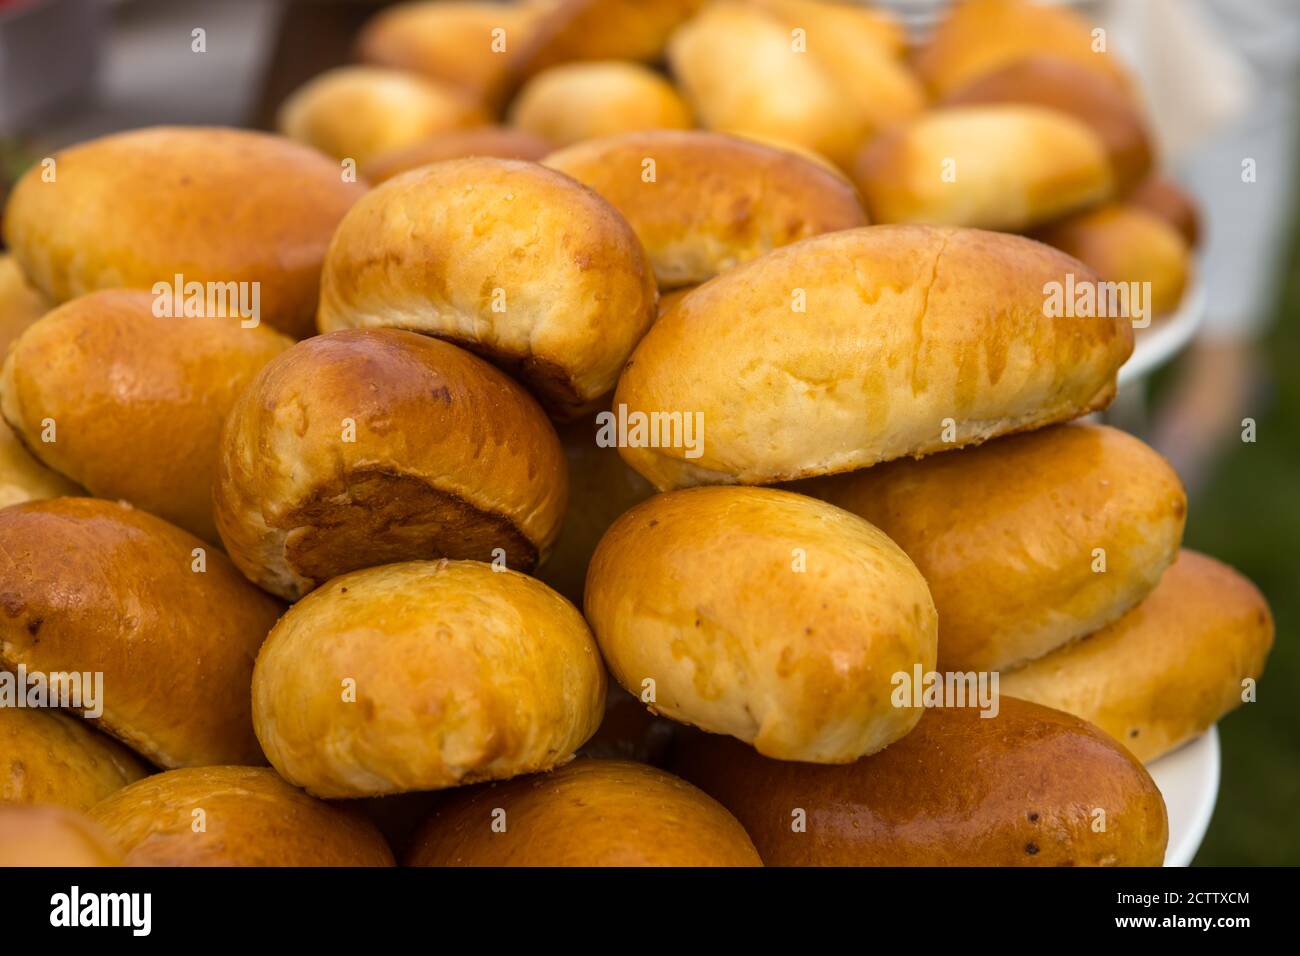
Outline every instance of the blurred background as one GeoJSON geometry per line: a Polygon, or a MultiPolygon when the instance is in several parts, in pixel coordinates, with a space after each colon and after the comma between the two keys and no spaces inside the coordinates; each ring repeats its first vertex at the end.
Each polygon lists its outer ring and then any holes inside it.
{"type": "MultiPolygon", "coordinates": [[[[1300,645],[1300,387],[1300,244],[1297,239],[1295,104],[1300,80],[1300,2],[1291,0],[1100,0],[1071,5],[1099,25],[1136,76],[1165,172],[1196,197],[1203,235],[1194,271],[1206,297],[1197,334],[1151,374],[1127,386],[1111,417],[1169,456],[1188,485],[1191,504],[1185,543],[1235,566],[1265,591],[1276,617],[1277,639],[1257,701],[1222,721],[1223,777],[1217,808],[1197,864],[1300,864],[1300,645]],[[1255,424],[1255,441],[1242,441],[1244,420],[1255,424]]],[[[24,168],[63,145],[122,129],[173,122],[275,128],[275,110],[289,93],[320,72],[353,60],[358,30],[384,3],[367,0],[0,0],[0,197],[24,168]]],[[[892,0],[915,42],[948,4],[942,0],[892,0]]]]}

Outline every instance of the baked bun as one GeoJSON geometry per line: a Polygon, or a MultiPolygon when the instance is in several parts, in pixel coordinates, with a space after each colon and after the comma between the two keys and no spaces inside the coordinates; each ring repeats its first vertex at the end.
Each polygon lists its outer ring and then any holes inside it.
{"type": "Polygon", "coordinates": [[[40,292],[30,285],[14,257],[7,254],[0,254],[0,357],[7,350],[8,346],[23,331],[48,311],[53,306],[40,292]]]}
{"type": "Polygon", "coordinates": [[[485,157],[444,162],[405,174],[372,191],[342,223],[331,246],[323,278],[319,328],[324,331],[360,326],[390,326],[436,335],[483,354],[515,372],[556,416],[572,418],[589,409],[612,388],[625,360],[655,316],[656,282],[645,254],[630,226],[604,199],[567,177],[534,164],[485,157]]]}
{"type": "Polygon", "coordinates": [[[28,329],[11,348],[0,375],[0,410],[7,422],[45,464],[81,484],[95,496],[125,500],[212,542],[218,540],[212,517],[212,491],[222,423],[239,393],[265,363],[294,342],[265,326],[245,327],[232,317],[155,317],[155,295],[137,290],[106,290],[77,298],[55,309],[28,329]],[[51,419],[54,423],[53,441],[44,441],[51,419]]]}
{"type": "Polygon", "coordinates": [[[550,155],[544,163],[595,189],[627,218],[646,250],[661,288],[698,284],[727,269],[779,247],[818,234],[865,226],[867,220],[852,184],[795,154],[729,136],[702,132],[650,131],[588,141],[550,155]]]}
{"type": "Polygon", "coordinates": [[[363,66],[343,66],[328,71],[307,82],[288,97],[277,114],[277,126],[287,137],[312,146],[338,159],[351,159],[361,166],[378,153],[419,142],[440,133],[482,124],[488,118],[475,102],[455,88],[407,72],[363,66]]]}
{"type": "Polygon", "coordinates": [[[0,508],[25,501],[84,494],[83,490],[65,477],[47,468],[28,451],[5,422],[0,421],[0,508]]]}
{"type": "Polygon", "coordinates": [[[945,96],[942,105],[947,106],[1010,103],[1031,104],[1067,113],[1087,125],[1100,139],[1107,153],[1118,191],[1127,190],[1147,175],[1153,163],[1153,148],[1144,118],[1127,90],[1112,78],[1103,73],[1059,56],[1031,56],[979,77],[945,96]]]}
{"type": "Polygon", "coordinates": [[[807,239],[730,270],[688,294],[653,326],[634,353],[619,382],[614,408],[626,405],[626,418],[660,412],[701,415],[708,432],[693,448],[661,439],[659,447],[622,447],[625,460],[660,489],[725,481],[758,484],[853,470],[887,460],[942,451],[1069,419],[1106,407],[1114,396],[1117,371],[1132,351],[1133,333],[1129,319],[1051,315],[1048,284],[1082,288],[1097,279],[1081,263],[1036,242],[1011,235],[918,226],[874,226],[807,239]]]}
{"type": "Polygon", "coordinates": [[[908,222],[1020,231],[1105,199],[1114,191],[1113,178],[1104,145],[1095,132],[1074,116],[1037,106],[1006,104],[956,107],[932,111],[883,133],[863,150],[855,167],[855,178],[873,221],[888,223],[908,222]]]}
{"type": "Polygon", "coordinates": [[[462,2],[424,2],[399,3],[375,14],[360,31],[355,49],[362,63],[415,73],[454,87],[479,102],[495,106],[503,97],[509,82],[512,56],[525,47],[532,29],[542,11],[536,3],[462,2]]]}
{"type": "Polygon", "coordinates": [[[1143,303],[1145,320],[1177,311],[1187,285],[1190,271],[1190,248],[1177,229],[1158,215],[1131,204],[1114,202],[1081,212],[1038,231],[1035,238],[1085,262],[1105,282],[1123,283],[1133,290],[1133,283],[1150,283],[1149,299],[1143,303]]]}
{"type": "Polygon", "coordinates": [[[394,865],[391,851],[378,831],[356,811],[326,804],[293,788],[268,768],[210,766],[170,771],[147,778],[121,790],[96,806],[91,814],[121,848],[128,866],[291,866],[304,867],[361,866],[380,867],[394,865]]]}
{"type": "Polygon", "coordinates": [[[339,165],[313,150],[268,134],[217,128],[158,127],[115,134],[55,153],[56,180],[44,183],[41,166],[31,169],[15,187],[4,215],[5,239],[31,282],[56,303],[99,289],[121,287],[153,289],[156,283],[221,283],[256,283],[260,302],[261,321],[296,338],[310,334],[316,310],[321,265],[329,239],[348,208],[365,191],[362,184],[344,181],[339,165]]]}
{"type": "Polygon", "coordinates": [[[0,705],[0,803],[50,803],[85,810],[113,792],[151,772],[132,752],[112,739],[94,730],[85,722],[48,708],[17,707],[0,705]]]}
{"type": "Polygon", "coordinates": [[[394,329],[340,331],[301,342],[268,364],[236,401],[223,431],[214,498],[216,525],[234,563],[261,588],[294,600],[335,575],[366,567],[417,558],[501,558],[512,568],[530,571],[547,552],[557,536],[565,507],[567,480],[562,448],[542,410],[521,387],[484,361],[443,341],[394,329]]]}
{"type": "Polygon", "coordinates": [[[708,0],[533,0],[532,6],[542,8],[544,12],[533,24],[530,33],[512,63],[516,77],[526,78],[553,66],[573,61],[630,60],[649,63],[659,59],[670,35],[684,21],[705,4],[708,0]]]}
{"type": "Polygon", "coordinates": [[[255,653],[282,609],[280,604],[247,583],[219,550],[156,517],[122,504],[84,497],[22,503],[0,510],[0,577],[5,583],[0,629],[0,668],[47,673],[69,672],[103,674],[102,716],[92,722],[159,766],[263,762],[251,722],[249,690],[255,653]]]}
{"type": "Polygon", "coordinates": [[[1069,424],[999,439],[977,448],[915,460],[902,460],[855,472],[799,483],[795,489],[824,499],[871,522],[892,538],[914,561],[930,587],[940,619],[938,666],[941,671],[1000,671],[1045,654],[1118,618],[1150,593],[1178,552],[1186,514],[1186,496],[1176,473],[1158,453],[1127,433],[1101,425],[1069,424]]]}
{"type": "Polygon", "coordinates": [[[109,838],[95,822],[80,811],[60,806],[36,805],[13,805],[0,803],[0,868],[21,867],[96,867],[121,865],[121,857],[109,838]]]}
{"type": "Polygon", "coordinates": [[[927,710],[914,731],[883,751],[845,766],[830,767],[770,760],[724,737],[684,733],[675,740],[669,766],[729,808],[747,829],[766,866],[1160,866],[1168,838],[1166,805],[1145,768],[1096,728],[1069,715],[1002,694],[995,717],[985,717],[974,707],[927,710]]]}
{"type": "Polygon", "coordinates": [[[1191,249],[1195,249],[1200,245],[1201,233],[1201,218],[1196,199],[1177,182],[1167,176],[1153,175],[1138,184],[1125,198],[1125,202],[1154,214],[1177,229],[1191,249]]]}
{"type": "Polygon", "coordinates": [[[885,535],[861,519],[814,499],[771,488],[699,488],[653,497],[618,518],[600,542],[588,571],[585,610],[611,672],[620,684],[659,714],[712,732],[730,734],[779,759],[841,764],[882,748],[906,734],[921,716],[919,708],[894,706],[892,675],[934,668],[937,620],[925,581],[907,556],[885,535]]]}
{"type": "Polygon", "coordinates": [[[451,131],[417,143],[377,154],[361,167],[361,172],[370,183],[377,184],[404,172],[437,162],[472,157],[489,157],[533,161],[539,161],[553,150],[551,144],[537,136],[520,130],[498,126],[482,126],[469,129],[451,131]]]}
{"type": "Polygon", "coordinates": [[[553,772],[455,792],[442,801],[417,834],[405,863],[412,866],[572,866],[595,867],[650,866],[761,866],[758,856],[742,826],[712,799],[680,779],[644,764],[615,760],[579,759],[553,772]]]}
{"type": "Polygon", "coordinates": [[[548,769],[568,758],[598,728],[604,708],[605,678],[596,646],[582,617],[573,606],[536,579],[475,561],[445,562],[409,562],[367,569],[333,579],[295,605],[274,628],[259,656],[253,679],[254,722],[267,757],[285,779],[321,797],[353,797],[438,789],[548,769]]]}
{"type": "Polygon", "coordinates": [[[1031,56],[1044,54],[1067,59],[1131,90],[1131,80],[1117,59],[1104,50],[1104,37],[1097,37],[1087,20],[1061,5],[1020,0],[969,0],[953,5],[912,61],[923,80],[938,98],[982,76],[1031,56]]]}
{"type": "Polygon", "coordinates": [[[1274,622],[1265,599],[1249,581],[1229,567],[1195,552],[1183,550],[1148,598],[1116,622],[1015,672],[1002,675],[1001,690],[1076,714],[1103,729],[1146,763],[1199,735],[1245,700],[1247,679],[1254,683],[1261,675],[1274,638],[1274,622]]]}
{"type": "Polygon", "coordinates": [[[536,75],[526,83],[511,106],[510,121],[512,125],[561,147],[584,140],[641,130],[660,129],[689,129],[692,125],[691,112],[670,82],[649,68],[636,63],[616,61],[595,61],[554,66],[536,75]]]}

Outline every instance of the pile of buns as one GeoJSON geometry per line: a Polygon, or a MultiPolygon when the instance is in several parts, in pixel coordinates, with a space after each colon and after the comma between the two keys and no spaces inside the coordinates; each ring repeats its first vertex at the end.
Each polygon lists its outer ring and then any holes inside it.
{"type": "Polygon", "coordinates": [[[380,14],[357,41],[360,62],[314,79],[283,106],[282,136],[223,129],[163,128],[123,132],[61,151],[19,181],[4,212],[0,316],[7,352],[0,378],[0,672],[102,674],[102,707],[0,708],[0,863],[91,865],[1159,865],[1169,836],[1164,802],[1145,767],[1249,698],[1274,636],[1268,605],[1250,583],[1213,559],[1180,549],[1187,499],[1169,464],[1137,438],[1079,418],[1107,408],[1135,338],[1131,317],[1050,316],[1046,287],[1111,279],[1136,263],[1177,301],[1195,214],[1152,170],[1150,141],[1127,73],[1068,11],[1011,0],[969,0],[916,49],[886,15],[862,6],[809,0],[524,0],[518,4],[407,3],[380,14]],[[253,313],[205,315],[213,284],[261,290],[253,313]],[[940,689],[992,685],[991,701],[922,694],[937,673],[940,689]],[[191,282],[209,290],[178,312],[159,303],[191,282]]]}

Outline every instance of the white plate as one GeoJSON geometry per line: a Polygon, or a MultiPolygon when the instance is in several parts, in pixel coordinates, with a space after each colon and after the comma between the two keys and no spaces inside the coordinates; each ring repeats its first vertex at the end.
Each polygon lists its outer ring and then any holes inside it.
{"type": "Polygon", "coordinates": [[[1190,865],[1205,835],[1216,804],[1220,777],[1220,745],[1216,727],[1211,727],[1207,733],[1155,761],[1148,769],[1165,799],[1168,811],[1169,838],[1165,861],[1165,866],[1182,867],[1190,865]]]}
{"type": "Polygon", "coordinates": [[[1119,386],[1143,379],[1177,355],[1190,342],[1204,318],[1206,303],[1204,290],[1200,280],[1195,278],[1185,293],[1178,309],[1172,316],[1145,330],[1138,330],[1134,351],[1119,373],[1119,386]]]}

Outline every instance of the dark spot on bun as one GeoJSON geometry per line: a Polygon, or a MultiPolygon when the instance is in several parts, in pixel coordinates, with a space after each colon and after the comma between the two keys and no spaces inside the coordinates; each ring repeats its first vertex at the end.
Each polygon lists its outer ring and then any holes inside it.
{"type": "Polygon", "coordinates": [[[1028,815],[1028,820],[1032,823],[1036,823],[1040,820],[1040,816],[1038,812],[1030,812],[1028,815]]]}
{"type": "Polygon", "coordinates": [[[38,634],[43,624],[43,618],[39,617],[34,617],[28,621],[26,626],[28,633],[34,637],[38,634]]]}
{"type": "Polygon", "coordinates": [[[1026,844],[1025,851],[1029,856],[1037,855],[1039,848],[1035,843],[1031,842],[1026,844]]]}

